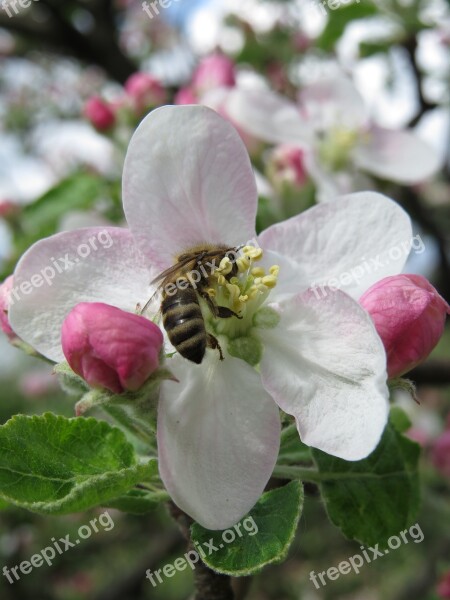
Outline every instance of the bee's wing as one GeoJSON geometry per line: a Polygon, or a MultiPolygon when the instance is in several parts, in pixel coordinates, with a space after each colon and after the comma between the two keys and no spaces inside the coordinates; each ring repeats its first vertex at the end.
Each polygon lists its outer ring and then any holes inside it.
{"type": "Polygon", "coordinates": [[[196,257],[191,255],[184,260],[177,263],[161,273],[154,279],[150,283],[150,287],[161,281],[154,293],[148,301],[140,312],[141,315],[144,314],[153,302],[155,298],[171,280],[173,275],[179,273],[181,277],[181,275],[186,272],[190,271],[194,266],[196,257]],[[191,267],[187,270],[186,268],[189,263],[192,263],[191,267]]]}
{"type": "Polygon", "coordinates": [[[143,315],[153,303],[155,298],[160,292],[164,284],[163,282],[156,290],[144,306],[139,312],[140,315],[143,315]]]}
{"type": "Polygon", "coordinates": [[[173,265],[166,270],[161,273],[154,279],[150,283],[150,285],[154,285],[160,281],[168,279],[173,275],[179,272],[182,274],[186,266],[191,262],[195,264],[196,257],[189,256],[184,260],[173,265]]]}

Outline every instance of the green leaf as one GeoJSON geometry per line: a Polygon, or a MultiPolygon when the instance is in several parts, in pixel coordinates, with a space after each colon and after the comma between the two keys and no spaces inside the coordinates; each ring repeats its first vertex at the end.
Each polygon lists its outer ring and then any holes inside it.
{"type": "Polygon", "coordinates": [[[413,523],[417,517],[420,504],[418,466],[420,447],[415,443],[402,435],[389,423],[377,449],[366,459],[356,462],[348,462],[313,449],[313,457],[318,467],[322,480],[320,488],[327,512],[332,522],[341,529],[345,536],[367,545],[379,545],[384,548],[389,537],[397,534],[413,523]]]}
{"type": "Polygon", "coordinates": [[[70,176],[58,184],[34,202],[24,208],[21,218],[21,226],[30,235],[35,235],[37,239],[54,232],[61,218],[70,210],[80,210],[89,208],[100,193],[102,182],[99,177],[88,173],[80,172],[70,176]]]}
{"type": "Polygon", "coordinates": [[[139,462],[132,446],[121,431],[104,422],[93,419],[78,418],[68,419],[48,413],[41,416],[16,416],[0,428],[0,498],[16,505],[38,513],[58,515],[85,510],[125,494],[139,482],[149,481],[157,475],[157,461],[154,459],[144,464],[139,462]]]}
{"type": "Polygon", "coordinates": [[[293,481],[283,487],[264,493],[258,502],[248,515],[241,520],[239,524],[225,531],[209,531],[195,522],[191,528],[191,536],[202,557],[203,562],[216,572],[237,576],[250,575],[262,569],[265,565],[276,562],[280,562],[285,558],[293,540],[303,505],[303,488],[301,482],[293,481]],[[211,552],[207,544],[211,540],[218,550],[211,552]],[[235,539],[231,541],[231,532],[234,532],[235,539]]]}
{"type": "Polygon", "coordinates": [[[310,461],[311,457],[311,449],[301,442],[297,428],[295,424],[291,424],[282,431],[280,449],[277,464],[297,464],[306,460],[310,461]]]}
{"type": "Polygon", "coordinates": [[[7,502],[2,499],[0,499],[0,510],[5,510],[12,507],[11,506],[11,505],[7,502]]]}
{"type": "Polygon", "coordinates": [[[399,433],[403,433],[407,431],[412,427],[412,423],[408,415],[398,406],[392,406],[390,413],[390,421],[393,426],[399,433]]]}
{"type": "Polygon", "coordinates": [[[111,500],[103,505],[107,508],[113,508],[128,513],[139,515],[145,514],[153,510],[158,507],[160,503],[169,500],[170,496],[165,491],[154,492],[139,489],[129,490],[127,494],[111,500]]]}
{"type": "MultiPolygon", "coordinates": [[[[364,0],[364,2],[352,4],[348,6],[341,6],[336,10],[328,9],[328,22],[322,33],[316,42],[318,48],[328,52],[332,51],[336,43],[342,36],[348,24],[357,19],[361,19],[372,16],[377,14],[377,7],[368,0],[364,0]]],[[[328,6],[338,3],[340,0],[329,0],[328,6]]]]}

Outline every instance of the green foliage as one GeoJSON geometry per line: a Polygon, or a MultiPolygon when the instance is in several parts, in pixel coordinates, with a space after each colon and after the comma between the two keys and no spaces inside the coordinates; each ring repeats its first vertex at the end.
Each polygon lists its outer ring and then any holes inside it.
{"type": "Polygon", "coordinates": [[[226,543],[227,537],[223,537],[224,531],[210,531],[195,523],[191,529],[192,541],[206,551],[206,556],[201,558],[210,568],[218,572],[235,576],[249,575],[258,571],[268,564],[282,561],[285,557],[293,540],[303,505],[303,488],[301,483],[296,480],[282,487],[265,493],[248,515],[240,521],[242,537],[238,536],[235,527],[226,531],[234,531],[236,538],[232,543],[226,543]],[[209,554],[205,543],[212,541],[217,550],[209,554]],[[245,528],[246,522],[249,532],[256,532],[250,536],[245,528]],[[256,526],[252,528],[252,519],[256,526]]]}
{"type": "Polygon", "coordinates": [[[107,502],[125,494],[136,484],[143,481],[149,481],[157,475],[157,461],[153,459],[146,463],[139,463],[133,449],[121,431],[99,420],[79,418],[68,419],[48,413],[32,417],[17,415],[0,428],[0,498],[8,502],[39,513],[58,515],[84,510],[107,502]]]}
{"type": "Polygon", "coordinates": [[[393,425],[389,424],[378,447],[368,458],[357,462],[348,462],[331,456],[315,449],[312,452],[322,478],[320,488],[330,520],[340,528],[346,537],[357,540],[367,545],[379,544],[385,547],[388,537],[395,535],[414,522],[418,514],[420,502],[418,468],[420,449],[417,444],[401,435],[393,425]]]}
{"type": "Polygon", "coordinates": [[[20,256],[33,244],[37,241],[53,234],[57,231],[62,217],[70,211],[89,209],[100,196],[102,192],[103,184],[100,178],[89,173],[79,172],[66,178],[34,202],[24,207],[17,222],[13,223],[14,245],[14,253],[4,271],[1,278],[7,276],[13,269],[20,256]]]}
{"type": "Polygon", "coordinates": [[[281,465],[284,464],[297,464],[305,460],[310,460],[311,456],[311,448],[302,443],[299,436],[297,428],[295,424],[292,424],[282,431],[280,449],[277,464],[281,465]]]}
{"type": "Polygon", "coordinates": [[[133,489],[124,495],[104,503],[104,507],[117,509],[123,512],[138,515],[143,515],[153,510],[163,501],[170,499],[169,495],[163,491],[158,492],[142,489],[133,489]]]}
{"type": "Polygon", "coordinates": [[[327,24],[321,35],[317,40],[316,44],[319,49],[329,52],[331,52],[336,44],[343,34],[348,24],[355,20],[373,16],[378,12],[376,6],[368,0],[364,0],[364,2],[347,6],[342,6],[335,10],[330,10],[327,24]]]}

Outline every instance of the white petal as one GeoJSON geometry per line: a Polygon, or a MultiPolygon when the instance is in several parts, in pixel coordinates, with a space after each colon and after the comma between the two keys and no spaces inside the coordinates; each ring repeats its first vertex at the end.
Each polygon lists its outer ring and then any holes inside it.
{"type": "Polygon", "coordinates": [[[279,448],[280,424],[278,408],[262,386],[260,376],[245,362],[227,356],[221,363],[216,352],[208,351],[202,364],[197,366],[177,356],[167,364],[181,383],[165,382],[162,390],[158,413],[158,438],[160,474],[168,491],[177,505],[207,529],[224,529],[237,523],[257,502],[274,468],[279,448]]]}
{"type": "Polygon", "coordinates": [[[318,300],[311,291],[292,297],[276,307],[282,316],[279,325],[271,330],[261,330],[264,349],[261,371],[264,386],[283,410],[295,417],[301,438],[306,444],[347,460],[359,460],[367,456],[377,445],[387,421],[388,411],[388,392],[386,384],[386,360],[384,348],[369,316],[357,303],[345,294],[328,290],[328,295],[318,300]]]}
{"type": "Polygon", "coordinates": [[[419,183],[435,174],[441,168],[441,159],[435,150],[411,131],[401,131],[385,129],[379,127],[375,127],[370,130],[366,143],[359,145],[355,151],[354,160],[359,167],[382,178],[404,184],[410,184],[419,183]]]}
{"type": "Polygon", "coordinates": [[[212,110],[203,106],[172,106],[159,108],[145,118],[131,140],[125,163],[123,181],[123,199],[126,218],[141,250],[161,269],[169,266],[177,254],[201,243],[220,243],[232,246],[242,244],[253,238],[257,204],[257,191],[249,157],[242,141],[232,125],[212,110]]]}
{"type": "MultiPolygon", "coordinates": [[[[411,249],[412,239],[412,230],[410,218],[400,206],[383,195],[373,192],[363,192],[341,197],[334,202],[318,205],[299,215],[269,228],[259,236],[258,240],[263,250],[271,250],[288,259],[292,265],[296,264],[297,276],[297,291],[322,285],[339,288],[357,299],[363,292],[380,279],[401,272],[411,249]]],[[[283,293],[283,286],[293,283],[287,281],[281,269],[279,283],[274,292],[283,293]]]]}
{"type": "Polygon", "coordinates": [[[299,95],[300,104],[305,118],[312,122],[317,130],[327,130],[334,127],[353,129],[359,129],[366,125],[368,116],[364,101],[351,80],[342,76],[328,78],[319,80],[305,87],[299,95]]]}
{"type": "Polygon", "coordinates": [[[259,89],[234,88],[229,92],[223,106],[229,118],[246,132],[264,141],[272,143],[290,143],[302,145],[310,145],[313,140],[313,132],[306,120],[302,118],[299,109],[296,104],[269,90],[259,89]]]}
{"type": "Polygon", "coordinates": [[[154,275],[149,268],[148,262],[139,251],[134,243],[131,233],[127,229],[104,227],[82,229],[58,234],[35,243],[19,261],[14,274],[14,285],[17,292],[9,312],[10,321],[15,332],[24,340],[46,357],[57,362],[64,360],[60,342],[62,322],[73,307],[80,302],[103,302],[131,312],[135,311],[137,303],[145,303],[149,296],[150,288],[149,283],[154,275]]]}

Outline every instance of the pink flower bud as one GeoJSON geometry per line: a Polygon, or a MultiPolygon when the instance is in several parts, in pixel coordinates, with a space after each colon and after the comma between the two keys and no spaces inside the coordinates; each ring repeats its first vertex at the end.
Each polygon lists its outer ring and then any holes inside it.
{"type": "Polygon", "coordinates": [[[114,124],[116,119],[115,112],[110,104],[109,104],[101,98],[97,96],[92,96],[86,103],[84,109],[84,115],[98,131],[105,131],[111,128],[114,124]]]}
{"type": "Polygon", "coordinates": [[[174,100],[174,104],[179,105],[190,105],[198,103],[198,98],[194,91],[191,87],[185,87],[180,89],[176,95],[174,100]]]}
{"type": "Polygon", "coordinates": [[[431,455],[434,466],[446,477],[450,477],[450,430],[447,430],[434,442],[431,455]]]}
{"type": "Polygon", "coordinates": [[[11,327],[9,321],[8,314],[10,303],[11,291],[13,287],[13,276],[9,276],[0,286],[0,328],[11,340],[17,338],[11,327]]]}
{"type": "Polygon", "coordinates": [[[370,314],[387,352],[388,374],[390,378],[397,377],[407,372],[426,359],[438,342],[443,333],[446,319],[446,314],[450,314],[450,307],[434,288],[424,277],[416,275],[399,275],[385,278],[370,288],[360,299],[360,303],[370,314]]]}
{"type": "Polygon", "coordinates": [[[159,80],[151,74],[142,72],[138,72],[129,77],[125,84],[125,91],[131,100],[136,111],[140,113],[144,112],[148,109],[165,103],[166,97],[166,92],[163,86],[159,80]]]}
{"type": "Polygon", "coordinates": [[[159,366],[159,355],[163,342],[162,332],[155,324],[143,317],[123,311],[115,307],[101,303],[81,303],[76,306],[65,319],[62,328],[62,345],[65,356],[72,370],[83,378],[93,387],[104,387],[115,393],[120,393],[126,390],[137,391],[159,366]]]}
{"type": "Polygon", "coordinates": [[[448,571],[441,580],[438,586],[437,591],[438,597],[442,599],[450,599],[450,571],[448,571]]]}
{"type": "Polygon", "coordinates": [[[272,154],[269,164],[268,170],[269,177],[277,188],[287,184],[296,188],[302,188],[308,180],[308,175],[305,166],[305,158],[304,151],[299,147],[287,145],[281,145],[276,148],[272,154]]]}
{"type": "Polygon", "coordinates": [[[18,213],[20,209],[19,205],[15,203],[8,200],[1,200],[0,203],[0,218],[4,218],[6,219],[17,214],[18,213]]]}
{"type": "Polygon", "coordinates": [[[222,54],[217,53],[204,58],[198,66],[193,76],[193,87],[200,95],[220,87],[234,87],[236,82],[234,61],[222,54]]]}

